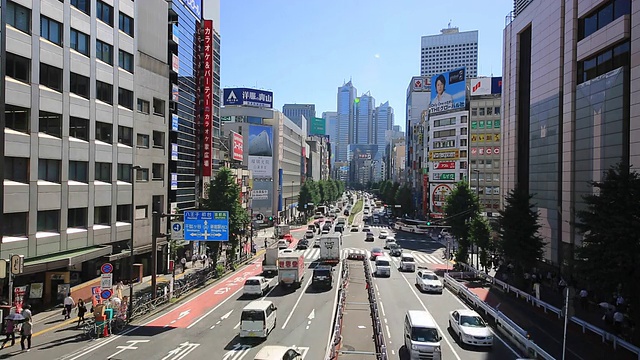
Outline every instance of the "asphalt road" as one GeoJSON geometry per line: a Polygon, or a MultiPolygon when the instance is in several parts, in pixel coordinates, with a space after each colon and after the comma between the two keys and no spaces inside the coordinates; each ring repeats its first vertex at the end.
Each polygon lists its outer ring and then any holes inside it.
{"type": "MultiPolygon", "coordinates": [[[[409,359],[403,347],[403,325],[405,312],[410,309],[415,310],[428,310],[439,326],[442,338],[442,358],[462,360],[515,359],[519,357],[511,344],[505,342],[497,335],[492,349],[476,349],[462,348],[455,337],[448,331],[448,320],[449,312],[454,310],[468,307],[446,289],[442,295],[422,294],[415,286],[415,273],[400,273],[396,267],[389,278],[373,278],[380,304],[381,314],[385,328],[385,336],[388,348],[388,354],[391,359],[409,359]]],[[[417,265],[435,269],[445,269],[447,262],[442,258],[444,246],[432,240],[424,238],[418,235],[398,232],[394,234],[399,245],[406,251],[411,251],[416,257],[417,265]]],[[[386,227],[379,227],[373,226],[372,231],[376,237],[375,242],[364,242],[364,232],[350,233],[345,237],[344,247],[370,250],[374,247],[384,247],[384,240],[378,239],[379,231],[386,227]]],[[[399,260],[393,259],[397,266],[399,260]]],[[[393,229],[386,229],[393,233],[393,229]]]]}

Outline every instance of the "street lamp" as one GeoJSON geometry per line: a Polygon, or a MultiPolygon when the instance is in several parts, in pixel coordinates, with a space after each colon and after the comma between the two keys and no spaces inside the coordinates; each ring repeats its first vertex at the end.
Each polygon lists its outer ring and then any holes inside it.
{"type": "MultiPolygon", "coordinates": [[[[292,185],[291,190],[292,204],[294,204],[294,182],[292,179],[291,183],[292,185]]],[[[290,212],[290,222],[293,222],[293,207],[291,207],[290,212]]]]}
{"type": "Polygon", "coordinates": [[[129,309],[129,313],[128,318],[130,322],[133,309],[133,289],[134,285],[133,281],[134,275],[134,247],[135,213],[135,193],[136,175],[136,171],[142,169],[142,167],[137,165],[131,167],[130,175],[131,175],[132,190],[131,221],[131,230],[130,235],[131,239],[130,254],[130,280],[129,309]]]}

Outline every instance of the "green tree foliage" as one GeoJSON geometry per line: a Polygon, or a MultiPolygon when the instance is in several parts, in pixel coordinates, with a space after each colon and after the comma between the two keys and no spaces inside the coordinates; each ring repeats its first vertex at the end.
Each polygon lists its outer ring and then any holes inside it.
{"type": "Polygon", "coordinates": [[[315,203],[314,198],[315,182],[312,180],[307,180],[303,185],[300,190],[298,198],[298,204],[297,208],[299,212],[307,213],[313,208],[307,205],[309,203],[315,203]]]}
{"type": "Polygon", "coordinates": [[[539,215],[535,208],[535,204],[531,204],[531,199],[534,197],[519,187],[516,187],[509,192],[505,199],[505,208],[499,212],[500,216],[499,222],[500,226],[500,239],[499,246],[506,260],[512,262],[515,269],[521,273],[534,267],[537,261],[542,259],[543,255],[544,241],[538,234],[540,226],[538,222],[539,215]]]}
{"type": "Polygon", "coordinates": [[[478,246],[480,250],[479,255],[479,261],[481,266],[485,269],[489,266],[489,253],[491,250],[492,245],[491,242],[491,229],[488,222],[481,216],[477,215],[471,220],[470,229],[470,242],[478,246]]]}
{"type": "MultiPolygon", "coordinates": [[[[217,211],[229,211],[229,242],[234,252],[238,248],[240,240],[250,221],[250,217],[246,210],[242,207],[239,201],[240,193],[240,188],[237,183],[236,178],[228,168],[221,168],[213,179],[208,185],[206,192],[206,197],[200,200],[200,210],[217,211]]],[[[214,263],[216,262],[219,251],[219,242],[211,242],[212,248],[212,252],[215,256],[214,263]]]]}
{"type": "Polygon", "coordinates": [[[401,206],[400,211],[403,213],[412,214],[414,211],[414,207],[413,196],[409,187],[406,185],[397,190],[395,197],[394,203],[401,206]]]}
{"type": "Polygon", "coordinates": [[[451,194],[447,198],[444,208],[445,216],[445,223],[450,227],[450,233],[458,240],[458,248],[456,254],[456,262],[467,262],[468,254],[470,243],[469,235],[471,219],[477,216],[479,209],[477,200],[475,194],[471,193],[467,182],[462,181],[457,183],[451,194]]]}
{"type": "Polygon", "coordinates": [[[577,212],[578,221],[576,225],[583,234],[582,246],[576,250],[576,270],[594,289],[608,295],[620,289],[636,310],[640,304],[640,266],[640,197],[640,176],[627,165],[618,164],[606,171],[603,181],[589,183],[595,189],[594,193],[583,197],[586,208],[577,212]]]}

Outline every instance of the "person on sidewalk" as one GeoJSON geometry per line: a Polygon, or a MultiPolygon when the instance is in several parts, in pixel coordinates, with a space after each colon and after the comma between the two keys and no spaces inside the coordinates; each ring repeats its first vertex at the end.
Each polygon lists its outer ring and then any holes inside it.
{"type": "Polygon", "coordinates": [[[8,341],[11,340],[11,345],[9,346],[14,346],[16,341],[15,330],[16,330],[14,321],[10,319],[8,319],[4,328],[4,333],[6,337],[0,348],[1,351],[5,346],[8,341]]]}
{"type": "Polygon", "coordinates": [[[33,331],[32,326],[33,328],[33,322],[31,310],[31,305],[26,305],[22,312],[23,317],[25,318],[22,324],[21,331],[21,349],[24,351],[30,351],[31,345],[31,340],[33,331]],[[27,342],[27,346],[25,350],[25,340],[27,342]]]}
{"type": "Polygon", "coordinates": [[[64,307],[65,311],[64,316],[64,320],[69,319],[70,319],[72,309],[74,308],[75,304],[75,302],[71,296],[71,293],[68,293],[63,302],[64,307]]]}
{"type": "Polygon", "coordinates": [[[82,299],[78,299],[77,307],[78,323],[77,327],[78,326],[79,328],[80,324],[85,322],[85,318],[84,317],[87,311],[86,305],[82,299]]]}

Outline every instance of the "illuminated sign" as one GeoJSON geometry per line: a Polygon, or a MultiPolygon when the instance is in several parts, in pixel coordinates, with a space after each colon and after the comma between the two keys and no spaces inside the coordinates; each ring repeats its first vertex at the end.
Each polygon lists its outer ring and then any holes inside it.
{"type": "Polygon", "coordinates": [[[445,161],[458,160],[460,157],[460,152],[457,148],[456,150],[438,150],[430,151],[429,154],[429,160],[432,161],[445,161]]]}

